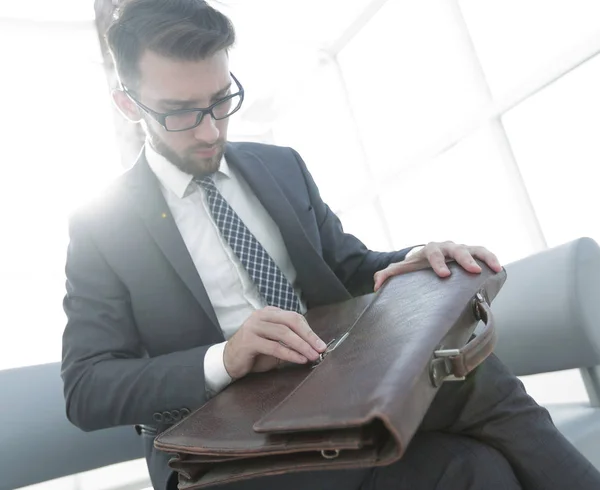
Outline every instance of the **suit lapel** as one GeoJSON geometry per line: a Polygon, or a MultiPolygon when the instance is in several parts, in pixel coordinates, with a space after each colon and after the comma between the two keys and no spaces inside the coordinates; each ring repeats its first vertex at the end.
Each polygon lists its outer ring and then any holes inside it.
{"type": "Polygon", "coordinates": [[[203,308],[211,321],[218,330],[220,337],[222,335],[216,315],[200,277],[163,196],[156,178],[148,165],[143,150],[135,165],[131,170],[129,183],[130,187],[130,196],[137,210],[148,230],[166,258],[203,308]]]}
{"type": "Polygon", "coordinates": [[[228,144],[226,151],[226,158],[229,165],[234,168],[241,174],[279,228],[289,255],[296,269],[298,283],[308,304],[314,306],[336,302],[349,299],[350,295],[310,241],[305,232],[292,206],[275,179],[263,162],[253,153],[238,150],[234,145],[228,144]]]}

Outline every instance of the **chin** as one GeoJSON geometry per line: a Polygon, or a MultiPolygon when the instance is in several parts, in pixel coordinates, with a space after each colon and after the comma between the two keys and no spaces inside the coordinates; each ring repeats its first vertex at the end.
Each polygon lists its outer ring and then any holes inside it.
{"type": "Polygon", "coordinates": [[[197,177],[215,173],[219,170],[221,160],[221,156],[208,159],[200,159],[193,161],[189,162],[189,173],[197,177]]]}

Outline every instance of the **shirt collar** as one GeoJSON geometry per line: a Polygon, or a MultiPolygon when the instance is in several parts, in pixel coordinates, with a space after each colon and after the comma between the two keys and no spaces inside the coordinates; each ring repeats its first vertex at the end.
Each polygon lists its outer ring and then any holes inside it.
{"type": "MultiPolygon", "coordinates": [[[[171,191],[179,198],[184,198],[196,189],[192,184],[193,176],[182,171],[174,165],[166,158],[154,150],[148,141],[145,142],[145,155],[149,166],[159,181],[163,186],[171,191]]],[[[227,164],[224,155],[221,160],[219,169],[215,176],[219,178],[231,178],[231,170],[227,164]]]]}

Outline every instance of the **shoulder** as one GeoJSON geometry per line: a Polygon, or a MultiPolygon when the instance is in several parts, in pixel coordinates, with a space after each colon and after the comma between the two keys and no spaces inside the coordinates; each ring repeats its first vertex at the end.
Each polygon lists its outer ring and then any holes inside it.
{"type": "Polygon", "coordinates": [[[237,152],[251,154],[263,160],[271,161],[273,159],[296,160],[297,152],[289,147],[270,144],[251,142],[230,142],[228,145],[230,149],[237,152]]]}
{"type": "Polygon", "coordinates": [[[290,147],[259,143],[249,142],[235,142],[233,143],[228,143],[228,150],[233,157],[234,153],[242,162],[249,159],[260,162],[277,180],[281,179],[286,180],[300,178],[304,179],[307,172],[306,166],[297,151],[290,147]]]}

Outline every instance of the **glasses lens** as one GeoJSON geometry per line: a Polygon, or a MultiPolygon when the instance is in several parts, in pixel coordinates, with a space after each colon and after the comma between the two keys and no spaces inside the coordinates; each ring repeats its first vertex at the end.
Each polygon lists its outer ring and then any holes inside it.
{"type": "Polygon", "coordinates": [[[186,112],[170,115],[165,118],[165,125],[167,130],[172,131],[180,131],[192,128],[197,125],[198,119],[200,115],[200,111],[189,111],[191,112],[186,112]]]}
{"type": "Polygon", "coordinates": [[[240,108],[242,101],[241,95],[237,94],[231,98],[225,100],[215,105],[212,110],[214,116],[217,120],[226,118],[235,112],[240,108]]]}

